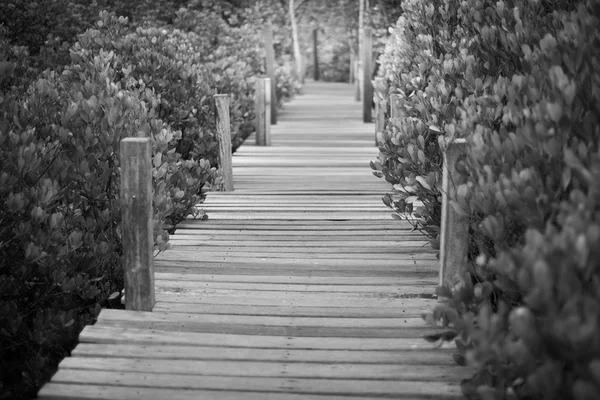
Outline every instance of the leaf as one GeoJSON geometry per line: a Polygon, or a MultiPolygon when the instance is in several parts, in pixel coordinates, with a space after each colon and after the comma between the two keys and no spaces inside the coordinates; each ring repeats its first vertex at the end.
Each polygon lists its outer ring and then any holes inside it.
{"type": "Polygon", "coordinates": [[[469,214],[465,212],[465,211],[456,201],[452,200],[450,200],[449,203],[450,205],[457,214],[464,216],[470,216],[469,214]]]}
{"type": "Polygon", "coordinates": [[[398,215],[400,214],[394,213],[390,215],[393,217],[391,218],[398,220],[403,220],[402,216],[398,215]]]}
{"type": "Polygon", "coordinates": [[[108,125],[112,128],[115,124],[116,119],[118,115],[118,108],[115,106],[111,106],[107,116],[108,121],[108,125]]]}
{"type": "Polygon", "coordinates": [[[66,324],[65,322],[64,327],[69,327],[74,324],[74,319],[69,320],[66,324]]]}
{"type": "Polygon", "coordinates": [[[416,179],[416,181],[420,183],[425,189],[430,190],[431,190],[431,187],[427,182],[422,176],[418,176],[414,179],[416,179]]]}
{"type": "Polygon", "coordinates": [[[430,130],[434,132],[439,134],[443,132],[442,131],[438,126],[434,125],[431,125],[427,128],[430,130]]]}
{"type": "Polygon", "coordinates": [[[108,300],[113,300],[117,298],[120,294],[118,291],[117,292],[113,292],[108,298],[108,300]]]}

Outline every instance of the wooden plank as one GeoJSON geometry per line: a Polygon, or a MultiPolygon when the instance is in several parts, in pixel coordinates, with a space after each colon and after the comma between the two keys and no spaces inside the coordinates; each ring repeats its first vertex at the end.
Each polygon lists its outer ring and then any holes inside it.
{"type": "MultiPolygon", "coordinates": [[[[92,399],[149,400],[196,400],[200,399],[223,400],[237,400],[241,398],[248,400],[348,400],[347,395],[332,395],[326,394],[322,395],[284,392],[280,393],[257,392],[249,390],[245,392],[224,390],[191,390],[187,388],[176,390],[169,388],[160,388],[154,387],[146,388],[134,386],[108,386],[104,385],[52,383],[44,387],[38,395],[38,399],[47,400],[72,399],[81,399],[88,400],[92,399]]],[[[423,396],[409,394],[405,397],[395,397],[401,399],[409,399],[413,400],[430,399],[430,396],[423,396]]],[[[381,396],[377,395],[372,397],[368,396],[355,397],[356,399],[371,400],[381,399],[381,396]]],[[[456,399],[456,395],[451,394],[436,396],[436,399],[456,399]]]]}
{"type": "Polygon", "coordinates": [[[90,344],[86,343],[78,346],[72,353],[72,357],[116,357],[162,359],[219,360],[230,361],[239,360],[262,361],[311,362],[373,364],[435,365],[455,365],[452,355],[456,351],[449,349],[411,350],[381,351],[341,350],[274,349],[244,348],[199,346],[163,345],[150,352],[148,346],[134,343],[113,344],[109,346],[101,344],[90,344]]]}
{"type": "Polygon", "coordinates": [[[280,316],[317,317],[354,317],[367,318],[390,317],[404,316],[411,317],[420,317],[425,313],[430,310],[432,306],[428,303],[420,302],[417,304],[405,304],[400,308],[340,307],[325,306],[317,307],[303,306],[267,305],[255,306],[246,304],[240,305],[227,305],[219,304],[159,302],[155,306],[154,311],[165,312],[181,313],[251,315],[280,316]]]}
{"type": "Polygon", "coordinates": [[[228,390],[256,392],[295,393],[306,395],[327,395],[334,394],[354,397],[367,395],[380,396],[392,396],[397,399],[397,393],[404,393],[406,398],[415,399],[437,395],[443,393],[451,398],[459,398],[460,390],[459,385],[447,382],[376,380],[354,380],[350,379],[316,380],[303,378],[237,377],[233,379],[228,377],[212,376],[206,378],[196,375],[180,375],[164,373],[147,373],[132,371],[115,373],[110,371],[81,371],[69,369],[59,371],[55,377],[57,383],[75,384],[82,382],[98,385],[109,383],[115,386],[122,386],[125,381],[128,386],[143,387],[182,388],[195,390],[204,389],[219,391],[228,390]]]}
{"type": "Polygon", "coordinates": [[[353,293],[381,293],[386,294],[409,293],[434,293],[433,281],[429,281],[424,284],[418,284],[406,285],[402,282],[394,285],[328,285],[285,284],[265,283],[201,282],[197,280],[189,280],[185,279],[186,275],[181,275],[183,280],[157,280],[157,287],[161,287],[163,291],[171,288],[201,288],[204,290],[239,290],[250,291],[293,292],[307,292],[342,293],[346,292],[353,293]]]}
{"type": "Polygon", "coordinates": [[[252,377],[275,377],[329,379],[384,379],[409,381],[414,380],[439,382],[444,381],[448,382],[460,378],[461,374],[445,366],[435,365],[358,364],[310,363],[292,363],[249,361],[222,361],[153,359],[139,358],[70,357],[65,359],[61,365],[61,369],[92,370],[157,373],[168,371],[171,374],[185,374],[219,376],[252,377]]]}
{"type": "Polygon", "coordinates": [[[280,305],[316,307],[376,307],[396,309],[402,309],[405,304],[414,304],[415,301],[410,302],[406,300],[416,300],[420,301],[424,299],[417,296],[410,298],[357,298],[335,298],[324,296],[289,294],[282,300],[280,296],[270,296],[266,293],[262,295],[249,295],[233,297],[233,293],[216,295],[215,293],[205,294],[194,292],[189,292],[183,293],[180,291],[176,292],[157,292],[157,302],[171,302],[211,304],[224,305],[243,305],[266,306],[280,305]]]}
{"type": "MultiPolygon", "coordinates": [[[[184,332],[138,329],[132,328],[106,327],[94,325],[85,327],[80,336],[80,343],[96,343],[111,344],[125,342],[131,342],[158,347],[165,345],[181,345],[253,348],[284,349],[342,350],[371,350],[384,351],[434,349],[438,346],[419,338],[365,338],[343,337],[307,337],[256,335],[248,335],[220,333],[184,332]]],[[[444,343],[442,348],[455,348],[454,344],[444,343]]]]}
{"type": "Polygon", "coordinates": [[[192,274],[187,274],[166,272],[164,273],[155,273],[156,281],[175,281],[200,282],[213,284],[217,283],[222,284],[237,283],[254,284],[270,284],[274,287],[281,285],[291,286],[298,285],[324,286],[326,291],[330,290],[333,285],[342,287],[347,286],[349,290],[354,291],[356,285],[367,286],[387,286],[396,287],[400,285],[431,285],[432,279],[398,277],[397,279],[393,279],[377,277],[339,277],[331,276],[327,277],[309,276],[275,276],[267,275],[259,276],[237,275],[192,274]]]}
{"type": "Polygon", "coordinates": [[[123,310],[115,310],[105,309],[99,314],[98,321],[105,326],[110,326],[114,323],[127,323],[134,327],[147,324],[159,324],[163,326],[169,325],[173,327],[166,330],[177,329],[189,331],[195,327],[207,324],[220,324],[225,325],[229,324],[248,325],[271,327],[312,327],[337,328],[341,327],[350,328],[373,328],[377,329],[394,328],[422,328],[426,326],[422,318],[401,316],[382,318],[359,318],[337,317],[324,318],[316,317],[231,315],[167,313],[163,312],[127,312],[123,310]],[[184,329],[183,326],[189,326],[191,329],[184,329]]]}

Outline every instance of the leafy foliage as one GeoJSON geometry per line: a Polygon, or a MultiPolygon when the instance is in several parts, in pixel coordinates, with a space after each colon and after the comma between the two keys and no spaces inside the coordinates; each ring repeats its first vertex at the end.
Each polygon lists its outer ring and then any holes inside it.
{"type": "MultiPolygon", "coordinates": [[[[203,200],[205,190],[218,183],[217,171],[208,160],[183,157],[176,151],[182,132],[173,128],[180,120],[164,121],[158,117],[171,115],[160,111],[162,99],[177,96],[161,88],[159,79],[151,88],[141,79],[134,79],[134,68],[122,54],[96,47],[112,32],[116,39],[127,21],[104,14],[98,25],[105,27],[105,36],[98,30],[87,31],[71,49],[71,63],[60,73],[48,70],[33,83],[21,99],[9,90],[0,97],[0,163],[2,167],[0,178],[0,323],[0,366],[3,397],[15,398],[29,395],[22,390],[35,390],[47,376],[48,370],[69,350],[82,327],[93,321],[110,294],[122,288],[119,185],[119,144],[121,139],[132,134],[153,138],[153,167],[155,246],[157,252],[167,249],[169,237],[163,225],[174,226],[195,210],[195,206],[203,200]]],[[[4,60],[2,64],[2,83],[9,79],[17,68],[16,63],[4,60]]]]}
{"type": "MultiPolygon", "coordinates": [[[[431,324],[440,324],[450,329],[441,340],[457,340],[457,362],[474,364],[479,370],[473,378],[462,383],[467,398],[494,399],[592,399],[600,396],[600,325],[598,317],[600,309],[598,256],[596,249],[600,233],[598,194],[600,189],[599,110],[600,77],[598,70],[600,8],[596,1],[518,1],[510,3],[486,1],[445,1],[442,5],[432,2],[404,2],[404,11],[380,60],[388,92],[405,95],[401,108],[406,117],[390,123],[380,139],[381,155],[373,169],[394,184],[421,165],[406,154],[409,145],[416,146],[418,138],[402,125],[413,125],[416,119],[445,138],[467,137],[468,151],[460,166],[468,180],[457,188],[456,209],[471,215],[471,275],[474,283],[461,288],[440,288],[439,294],[447,300],[426,317],[431,324]],[[400,170],[406,175],[393,175],[399,163],[408,164],[400,170]],[[398,137],[395,130],[406,130],[398,137]]],[[[430,181],[415,195],[427,205],[439,191],[439,181],[430,181]]],[[[436,160],[443,150],[443,140],[426,158],[436,160]]],[[[424,221],[440,225],[430,213],[424,221]]],[[[432,168],[422,172],[435,173],[439,164],[432,163],[432,168]]]]}

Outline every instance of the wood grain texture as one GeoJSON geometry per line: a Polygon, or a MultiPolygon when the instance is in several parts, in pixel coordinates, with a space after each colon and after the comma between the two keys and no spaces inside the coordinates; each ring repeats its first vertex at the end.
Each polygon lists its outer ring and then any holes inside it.
{"type": "Polygon", "coordinates": [[[257,146],[270,146],[271,142],[271,85],[272,83],[270,78],[256,78],[255,105],[255,142],[257,146]]]}
{"type": "Polygon", "coordinates": [[[471,372],[454,364],[454,344],[427,343],[422,336],[441,329],[425,325],[422,316],[438,304],[435,293],[439,270],[437,256],[422,233],[414,230],[409,222],[393,220],[381,199],[390,185],[372,175],[368,162],[378,155],[373,143],[373,126],[362,122],[362,105],[354,101],[352,85],[309,82],[304,93],[286,105],[272,129],[272,146],[256,146],[252,136],[233,156],[234,192],[211,192],[201,207],[209,216],[208,221],[186,220],[171,237],[173,248],[155,258],[157,302],[152,313],[103,309],[95,325],[85,327],[73,355],[62,362],[53,380],[40,391],[40,399],[324,399],[461,399],[459,382],[471,372]]]}
{"type": "Polygon", "coordinates": [[[231,132],[229,107],[230,103],[229,95],[225,94],[218,94],[214,96],[217,113],[217,119],[216,124],[219,153],[219,169],[223,178],[223,190],[228,191],[234,191],[232,156],[231,132]]]}
{"type": "Polygon", "coordinates": [[[123,264],[125,272],[125,290],[126,294],[125,305],[128,310],[151,311],[155,303],[153,257],[154,239],[153,241],[152,177],[151,142],[149,138],[126,138],[121,141],[121,151],[120,155],[121,169],[121,201],[123,249],[123,264]]]}

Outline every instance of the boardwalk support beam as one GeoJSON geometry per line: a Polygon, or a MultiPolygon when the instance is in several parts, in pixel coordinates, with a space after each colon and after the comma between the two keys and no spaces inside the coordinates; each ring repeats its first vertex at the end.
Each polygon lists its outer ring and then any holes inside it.
{"type": "Polygon", "coordinates": [[[268,78],[257,78],[256,83],[256,97],[255,101],[256,121],[256,146],[270,146],[271,144],[270,132],[271,96],[271,80],[268,78]]]}
{"type": "Polygon", "coordinates": [[[121,225],[123,241],[125,280],[125,306],[126,310],[143,311],[152,311],[155,301],[153,258],[154,239],[153,234],[153,212],[151,146],[151,138],[126,138],[121,141],[120,157],[121,167],[121,203],[122,221],[121,225]]]}
{"type": "Polygon", "coordinates": [[[229,105],[230,101],[229,95],[223,94],[214,95],[217,112],[217,119],[216,124],[219,153],[219,167],[223,180],[222,189],[225,191],[233,191],[234,187],[232,165],[232,150],[229,105]]]}
{"type": "Polygon", "coordinates": [[[447,143],[441,147],[445,148],[443,168],[442,193],[441,237],[440,246],[440,269],[439,280],[440,286],[447,285],[451,288],[470,284],[466,268],[468,260],[469,234],[469,216],[458,213],[449,203],[457,199],[457,187],[466,181],[465,177],[455,168],[460,157],[465,154],[466,144],[465,139],[459,139],[449,140],[445,138],[439,138],[447,143]]]}

